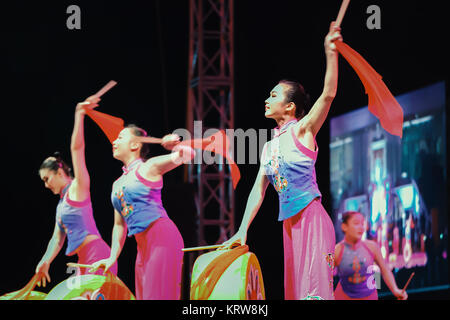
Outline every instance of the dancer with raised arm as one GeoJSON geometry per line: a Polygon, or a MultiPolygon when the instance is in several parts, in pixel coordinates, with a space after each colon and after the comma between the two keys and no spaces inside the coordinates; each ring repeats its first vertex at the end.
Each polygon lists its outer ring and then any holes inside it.
{"type": "Polygon", "coordinates": [[[266,189],[270,181],[278,193],[280,202],[279,221],[283,221],[284,263],[284,277],[285,299],[333,299],[333,278],[335,235],[333,223],[321,203],[321,194],[316,183],[315,166],[318,150],[315,138],[325,120],[337,90],[338,68],[338,55],[334,42],[342,39],[339,27],[335,27],[333,21],[325,38],[326,71],[323,92],[308,113],[308,96],[302,86],[294,81],[282,80],[271,90],[269,98],[265,102],[265,116],[275,120],[278,124],[274,138],[265,145],[263,150],[260,169],[248,200],[243,219],[238,232],[223,244],[223,248],[228,248],[234,243],[245,244],[249,226],[256,215],[263,201],[266,189]]]}
{"type": "MultiPolygon", "coordinates": [[[[67,235],[68,241],[66,255],[78,255],[78,263],[83,264],[90,264],[100,259],[108,257],[110,253],[110,248],[101,237],[94,220],[90,195],[90,178],[85,161],[84,125],[85,107],[95,107],[100,99],[95,97],[90,97],[84,102],[78,104],[76,108],[74,127],[71,140],[71,152],[73,167],[73,175],[68,165],[58,155],[46,158],[40,167],[39,174],[45,185],[49,189],[56,195],[61,196],[56,211],[56,221],[53,234],[48,244],[46,252],[37,266],[35,272],[41,275],[38,284],[45,286],[46,281],[50,282],[49,269],[50,265],[61,249],[67,235]]],[[[117,274],[117,263],[110,268],[111,273],[117,274]]],[[[82,269],[81,274],[86,272],[82,269]]]]}
{"type": "Polygon", "coordinates": [[[137,243],[137,256],[135,266],[135,295],[138,300],[175,300],[180,298],[183,255],[182,249],[184,245],[182,237],[177,227],[168,216],[161,200],[161,192],[163,185],[163,175],[182,164],[191,161],[195,155],[194,150],[186,146],[179,146],[179,137],[175,135],[167,135],[163,138],[162,145],[169,150],[174,149],[172,153],[147,159],[148,145],[141,142],[147,135],[144,130],[134,125],[129,125],[122,130],[117,138],[113,143],[113,157],[123,163],[123,173],[113,184],[111,199],[114,209],[114,225],[112,239],[112,248],[110,257],[94,263],[93,271],[103,266],[107,271],[117,260],[123,247],[127,232],[129,237],[134,236],[137,243]]]}

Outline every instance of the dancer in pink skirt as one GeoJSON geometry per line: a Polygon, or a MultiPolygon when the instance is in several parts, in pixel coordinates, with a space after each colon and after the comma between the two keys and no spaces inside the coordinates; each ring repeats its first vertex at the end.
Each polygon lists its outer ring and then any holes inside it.
{"type": "Polygon", "coordinates": [[[335,263],[339,280],[335,293],[336,300],[378,300],[377,290],[374,275],[375,270],[379,268],[382,276],[394,296],[401,300],[406,300],[408,296],[406,292],[398,288],[393,274],[386,264],[382,256],[380,248],[376,242],[369,240],[362,240],[362,236],[365,230],[365,222],[364,217],[360,212],[349,211],[344,214],[342,218],[342,229],[345,235],[343,240],[337,244],[335,249],[336,257],[335,263]]]}
{"type": "Polygon", "coordinates": [[[121,131],[118,137],[113,143],[113,156],[124,163],[122,176],[114,182],[111,198],[114,208],[115,222],[113,230],[111,257],[94,263],[94,270],[102,266],[107,270],[116,262],[122,249],[127,231],[129,237],[134,235],[137,243],[137,255],[135,267],[135,295],[138,300],[175,300],[180,298],[181,290],[181,279],[183,256],[182,249],[184,245],[181,235],[175,224],[168,217],[161,200],[161,190],[163,186],[163,175],[183,163],[190,161],[194,156],[194,150],[188,147],[175,146],[179,143],[177,135],[168,135],[164,137],[162,145],[168,150],[175,149],[171,154],[155,157],[145,160],[148,152],[148,145],[139,142],[139,138],[147,135],[143,129],[130,125],[121,131]]]}
{"type": "MultiPolygon", "coordinates": [[[[49,269],[51,263],[62,248],[66,235],[68,239],[66,255],[70,256],[76,254],[78,255],[78,263],[85,264],[90,264],[100,259],[108,257],[110,253],[110,248],[101,237],[94,221],[90,196],[90,179],[85,162],[84,125],[85,107],[92,107],[97,105],[99,98],[88,98],[86,101],[77,105],[71,143],[71,153],[74,171],[74,178],[70,169],[61,159],[57,153],[55,157],[48,157],[40,167],[39,174],[45,185],[49,189],[55,194],[60,194],[60,199],[56,211],[56,221],[54,231],[45,253],[34,272],[41,274],[38,285],[46,286],[46,281],[50,282],[49,269]]],[[[117,263],[109,270],[117,275],[117,263]]],[[[85,273],[86,269],[82,269],[81,274],[85,273]]]]}
{"type": "Polygon", "coordinates": [[[333,299],[333,278],[335,235],[333,224],[321,203],[321,194],[316,183],[315,166],[318,150],[315,138],[326,118],[337,89],[338,65],[338,54],[335,47],[334,41],[342,39],[339,28],[332,23],[324,42],[327,65],[323,92],[307,114],[308,96],[300,84],[293,81],[282,80],[270,91],[270,96],[265,102],[265,117],[274,119],[278,124],[274,138],[264,146],[259,172],[249,197],[243,219],[238,232],[222,245],[225,249],[235,243],[245,244],[249,226],[257,213],[263,200],[268,183],[272,183],[278,193],[280,203],[279,220],[283,222],[285,299],[333,299]]]}

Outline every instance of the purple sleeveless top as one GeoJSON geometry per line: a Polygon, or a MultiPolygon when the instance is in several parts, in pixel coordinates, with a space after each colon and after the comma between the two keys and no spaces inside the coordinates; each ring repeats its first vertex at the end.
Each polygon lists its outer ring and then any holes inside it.
{"type": "Polygon", "coordinates": [[[150,224],[159,218],[163,217],[167,217],[167,213],[163,207],[161,197],[161,190],[163,186],[163,180],[152,182],[139,175],[138,170],[143,161],[140,159],[135,159],[127,168],[123,167],[123,174],[114,182],[111,196],[111,200],[114,207],[121,215],[127,224],[129,237],[138,233],[145,231],[150,224]]]}
{"type": "Polygon", "coordinates": [[[65,254],[70,256],[74,254],[74,252],[82,243],[86,237],[86,236],[91,234],[101,236],[96,226],[93,216],[93,212],[90,197],[82,202],[70,200],[67,192],[71,184],[70,182],[62,191],[61,198],[56,209],[56,221],[60,229],[67,235],[68,243],[65,254]]]}
{"type": "Polygon", "coordinates": [[[278,193],[280,210],[278,220],[281,221],[295,215],[307,206],[310,202],[316,198],[322,198],[316,182],[315,166],[318,150],[316,143],[316,151],[312,151],[304,146],[296,137],[293,128],[298,120],[293,120],[283,125],[281,129],[276,128],[274,138],[265,145],[262,153],[261,162],[264,166],[265,174],[278,193]]]}
{"type": "Polygon", "coordinates": [[[343,291],[351,298],[362,298],[371,295],[376,288],[370,285],[371,281],[370,277],[374,274],[374,268],[370,268],[374,263],[374,257],[371,251],[363,241],[359,241],[354,248],[349,244],[342,240],[343,245],[342,252],[342,257],[338,267],[338,274],[343,291]]]}

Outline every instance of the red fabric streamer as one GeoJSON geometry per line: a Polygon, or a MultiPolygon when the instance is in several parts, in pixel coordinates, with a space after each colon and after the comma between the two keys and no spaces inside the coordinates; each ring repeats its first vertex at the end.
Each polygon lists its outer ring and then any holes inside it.
{"type": "MultiPolygon", "coordinates": [[[[224,130],[222,130],[207,138],[203,139],[194,139],[181,142],[180,144],[189,146],[194,149],[200,149],[220,154],[227,159],[230,166],[231,176],[234,190],[235,189],[240,179],[240,172],[238,167],[228,152],[230,144],[228,139],[224,130]]],[[[120,132],[124,127],[124,120],[120,118],[96,111],[90,108],[86,108],[86,114],[98,125],[108,138],[111,143],[116,139],[120,132]]]]}
{"type": "Polygon", "coordinates": [[[189,146],[194,149],[201,149],[207,151],[213,152],[221,155],[228,160],[228,164],[230,165],[230,169],[233,187],[235,190],[240,178],[240,172],[238,167],[229,153],[230,144],[227,136],[224,130],[221,130],[207,138],[201,139],[196,139],[184,141],[179,144],[189,146]]]}
{"type": "Polygon", "coordinates": [[[402,137],[403,121],[403,110],[383,81],[381,76],[373,69],[361,55],[342,41],[334,41],[335,44],[338,51],[349,63],[355,71],[365,87],[366,93],[368,96],[368,110],[379,119],[382,127],[391,134],[402,137]]]}
{"type": "Polygon", "coordinates": [[[85,108],[87,114],[101,129],[105,134],[112,145],[113,142],[118,136],[121,131],[124,127],[124,120],[120,118],[116,117],[103,113],[97,111],[89,108],[85,108]]]}

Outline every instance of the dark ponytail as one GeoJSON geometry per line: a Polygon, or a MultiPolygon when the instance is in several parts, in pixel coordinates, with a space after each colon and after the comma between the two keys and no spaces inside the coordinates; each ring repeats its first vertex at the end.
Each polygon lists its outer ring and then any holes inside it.
{"type": "Polygon", "coordinates": [[[39,169],[39,170],[46,169],[51,170],[57,172],[60,167],[63,171],[64,171],[66,175],[72,178],[73,178],[73,174],[72,170],[62,159],[60,154],[57,150],[52,156],[44,160],[39,169]]]}

